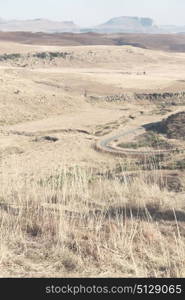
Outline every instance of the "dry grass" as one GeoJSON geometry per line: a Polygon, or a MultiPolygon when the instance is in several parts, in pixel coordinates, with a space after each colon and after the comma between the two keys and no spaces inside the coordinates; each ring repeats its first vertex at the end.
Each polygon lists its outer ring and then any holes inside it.
{"type": "MultiPolygon", "coordinates": [[[[173,154],[164,161],[153,159],[128,160],[112,155],[95,151],[94,146],[98,140],[135,129],[145,124],[161,121],[164,116],[156,114],[158,102],[132,98],[134,94],[145,95],[185,92],[184,75],[185,53],[173,53],[136,48],[128,46],[91,46],[69,47],[23,45],[1,42],[0,54],[4,57],[12,57],[12,53],[20,53],[21,58],[2,61],[0,65],[0,203],[0,277],[111,277],[115,276],[128,277],[144,276],[175,277],[184,276],[184,247],[185,241],[184,188],[185,184],[184,167],[184,153],[173,154]],[[182,182],[182,188],[169,190],[165,176],[165,170],[159,171],[163,168],[172,170],[182,182]],[[56,58],[52,59],[35,57],[35,53],[73,52],[73,59],[56,58]],[[128,171],[137,173],[137,176],[127,175],[128,171]]],[[[160,113],[183,111],[184,107],[168,106],[163,102],[160,113]]],[[[131,143],[136,138],[134,133],[117,142],[131,143]]],[[[177,146],[184,146],[184,141],[169,141],[177,146]]]]}
{"type": "Polygon", "coordinates": [[[131,277],[151,276],[158,277],[177,277],[184,276],[185,258],[184,260],[185,230],[184,223],[185,219],[183,197],[181,193],[168,192],[165,188],[161,190],[157,184],[145,182],[142,172],[139,177],[132,181],[124,184],[115,178],[110,181],[106,176],[102,177],[95,176],[92,170],[88,170],[77,167],[68,169],[63,167],[49,177],[37,179],[24,178],[18,177],[7,178],[5,172],[1,177],[0,226],[0,254],[1,276],[36,277],[71,277],[75,276],[84,277],[110,277],[114,276],[131,277]]]}

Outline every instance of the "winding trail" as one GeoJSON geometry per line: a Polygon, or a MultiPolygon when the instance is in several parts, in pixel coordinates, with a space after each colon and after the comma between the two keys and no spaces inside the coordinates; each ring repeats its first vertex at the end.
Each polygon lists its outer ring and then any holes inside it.
{"type": "Polygon", "coordinates": [[[149,123],[131,130],[128,130],[119,134],[106,138],[97,142],[95,147],[97,151],[107,152],[116,155],[135,155],[139,156],[146,155],[159,155],[172,153],[175,151],[174,149],[166,150],[163,149],[146,151],[146,150],[141,151],[143,150],[128,149],[124,149],[120,147],[111,145],[111,143],[112,143],[121,138],[130,134],[132,134],[141,131],[145,128],[151,126],[152,123],[149,123]]]}
{"type": "MultiPolygon", "coordinates": [[[[176,149],[172,149],[166,150],[162,149],[156,150],[150,149],[152,150],[141,150],[125,149],[121,148],[114,144],[114,143],[118,142],[118,139],[125,137],[131,134],[142,132],[148,128],[150,128],[153,123],[148,123],[132,129],[125,131],[121,133],[110,136],[98,141],[95,146],[95,150],[107,153],[117,156],[122,156],[127,157],[125,156],[145,157],[150,156],[154,157],[156,156],[161,157],[177,151],[176,149]]],[[[182,188],[180,180],[181,172],[180,170],[171,170],[158,168],[148,169],[146,170],[142,168],[139,170],[122,171],[118,174],[114,174],[112,178],[114,179],[116,178],[123,182],[127,183],[132,181],[136,177],[140,176],[140,177],[148,182],[153,182],[157,183],[161,187],[166,187],[167,189],[179,192],[182,188]]]]}

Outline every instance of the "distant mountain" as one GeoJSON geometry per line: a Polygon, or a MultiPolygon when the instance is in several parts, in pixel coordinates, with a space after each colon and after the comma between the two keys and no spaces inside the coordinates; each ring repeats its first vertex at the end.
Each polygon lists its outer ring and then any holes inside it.
{"type": "Polygon", "coordinates": [[[133,17],[121,16],[123,17],[119,17],[113,18],[108,21],[102,25],[101,26],[133,26],[137,26],[137,25],[146,27],[151,26],[153,26],[154,22],[153,20],[149,18],[145,18],[133,17]]]}
{"type": "Polygon", "coordinates": [[[155,25],[153,20],[149,18],[145,18],[133,17],[121,16],[123,17],[118,17],[110,19],[110,20],[105,23],[95,27],[94,30],[95,32],[104,33],[158,33],[160,32],[160,28],[155,25]]]}
{"type": "Polygon", "coordinates": [[[54,33],[59,32],[79,32],[80,28],[75,24],[71,21],[61,22],[57,21],[53,21],[45,19],[22,20],[7,20],[0,19],[0,31],[19,31],[40,32],[54,33]]]}
{"type": "Polygon", "coordinates": [[[0,17],[0,31],[9,32],[21,31],[30,32],[61,33],[69,32],[74,33],[85,33],[89,32],[110,34],[113,33],[149,33],[153,34],[162,33],[185,33],[185,26],[176,26],[170,25],[164,26],[157,26],[153,19],[145,17],[134,17],[122,16],[120,17],[113,18],[102,24],[98,25],[94,27],[85,28],[77,25],[71,21],[54,21],[46,19],[42,19],[24,20],[5,20],[0,17]]]}

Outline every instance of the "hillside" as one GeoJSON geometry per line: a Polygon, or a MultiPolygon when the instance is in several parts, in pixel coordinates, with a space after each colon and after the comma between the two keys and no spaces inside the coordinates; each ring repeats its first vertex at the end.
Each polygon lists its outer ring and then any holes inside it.
{"type": "Polygon", "coordinates": [[[172,45],[185,45],[185,38],[181,35],[166,36],[143,34],[115,34],[109,35],[93,34],[56,34],[21,32],[6,33],[1,31],[0,36],[0,195],[0,253],[1,277],[51,278],[94,277],[125,277],[185,277],[185,207],[184,203],[185,181],[185,171],[184,154],[180,151],[185,145],[185,141],[168,140],[165,136],[145,132],[148,125],[158,123],[169,116],[185,110],[185,53],[164,52],[143,48],[166,49],[170,50],[172,45]],[[118,154],[117,149],[121,143],[123,147],[118,154]],[[137,47],[125,46],[136,43],[137,47]],[[137,141],[136,150],[132,147],[137,141]]]}
{"type": "Polygon", "coordinates": [[[168,138],[171,138],[185,140],[185,112],[181,112],[172,115],[166,119],[162,121],[161,128],[162,131],[166,134],[168,138]]]}

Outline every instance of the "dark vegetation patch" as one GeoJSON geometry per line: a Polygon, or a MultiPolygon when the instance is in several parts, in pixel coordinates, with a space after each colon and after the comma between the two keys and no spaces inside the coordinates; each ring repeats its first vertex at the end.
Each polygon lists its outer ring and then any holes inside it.
{"type": "Polygon", "coordinates": [[[54,142],[58,141],[58,138],[49,136],[44,136],[42,139],[47,141],[54,142]]]}
{"type": "Polygon", "coordinates": [[[65,59],[68,57],[66,56],[71,56],[71,53],[65,52],[42,52],[38,53],[32,54],[34,55],[32,56],[40,59],[47,59],[52,60],[56,58],[61,58],[65,59]]]}
{"type": "Polygon", "coordinates": [[[36,237],[41,235],[42,233],[42,229],[39,225],[35,224],[28,224],[26,228],[26,230],[27,234],[33,237],[36,237]]]}
{"type": "Polygon", "coordinates": [[[161,122],[159,128],[158,127],[159,132],[166,134],[167,137],[169,138],[176,139],[185,140],[185,112],[179,112],[179,113],[171,115],[166,119],[161,122]]]}
{"type": "Polygon", "coordinates": [[[180,91],[176,92],[172,92],[154,93],[136,93],[135,95],[135,99],[138,100],[147,100],[153,102],[160,103],[161,106],[161,103],[164,107],[166,104],[171,105],[184,105],[185,101],[185,91],[180,91]]]}
{"type": "Polygon", "coordinates": [[[180,170],[185,170],[185,157],[184,159],[173,161],[171,161],[167,164],[166,169],[175,170],[179,169],[180,170]]]}
{"type": "Polygon", "coordinates": [[[42,141],[57,142],[59,139],[56,137],[48,136],[44,136],[42,137],[36,137],[34,141],[37,142],[42,141]]]}
{"type": "Polygon", "coordinates": [[[158,185],[162,187],[166,187],[169,191],[182,192],[184,189],[179,176],[166,176],[166,177],[164,176],[161,181],[162,185],[162,186],[160,184],[158,185]]]}
{"type": "Polygon", "coordinates": [[[117,146],[124,148],[128,148],[136,149],[146,147],[150,147],[156,149],[171,149],[172,147],[165,139],[156,133],[151,131],[148,132],[143,134],[137,137],[137,139],[135,142],[123,143],[122,143],[117,146]]]}
{"type": "Polygon", "coordinates": [[[13,54],[6,54],[0,55],[0,61],[15,60],[21,58],[21,54],[15,53],[11,53],[13,54]]]}
{"type": "Polygon", "coordinates": [[[40,59],[45,59],[52,60],[56,58],[60,58],[65,59],[68,57],[72,58],[72,53],[66,52],[39,52],[37,53],[24,55],[22,55],[18,53],[6,54],[0,55],[0,61],[4,61],[15,60],[22,58],[28,58],[32,57],[40,59]]]}

